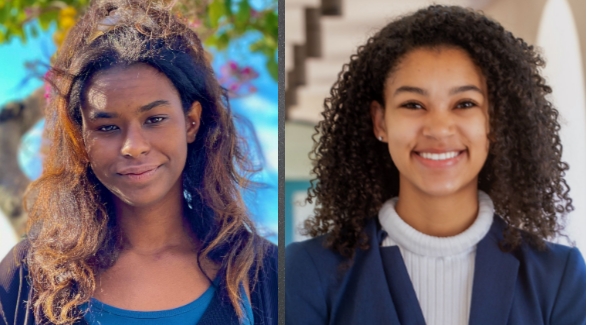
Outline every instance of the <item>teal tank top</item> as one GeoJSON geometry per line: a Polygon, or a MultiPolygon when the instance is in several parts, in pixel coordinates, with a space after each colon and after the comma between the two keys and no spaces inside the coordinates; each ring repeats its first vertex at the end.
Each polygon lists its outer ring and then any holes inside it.
{"type": "MultiPolygon", "coordinates": [[[[103,303],[96,299],[92,298],[89,303],[84,304],[80,307],[85,313],[84,320],[90,325],[138,325],[142,324],[151,325],[165,325],[169,324],[186,325],[192,325],[197,324],[205,312],[215,295],[216,280],[202,295],[192,302],[188,304],[174,309],[157,311],[135,311],[117,308],[103,303]]],[[[241,325],[254,325],[253,314],[251,304],[245,293],[243,286],[241,286],[240,291],[242,298],[242,309],[244,312],[244,316],[241,321],[241,325]]]]}
{"type": "Polygon", "coordinates": [[[93,298],[86,305],[82,306],[83,310],[88,309],[84,317],[87,323],[91,325],[137,325],[141,324],[150,325],[162,325],[166,324],[191,325],[197,324],[207,308],[214,296],[215,290],[215,286],[211,285],[202,295],[192,302],[186,305],[173,309],[157,311],[135,311],[117,308],[103,303],[93,298]]]}

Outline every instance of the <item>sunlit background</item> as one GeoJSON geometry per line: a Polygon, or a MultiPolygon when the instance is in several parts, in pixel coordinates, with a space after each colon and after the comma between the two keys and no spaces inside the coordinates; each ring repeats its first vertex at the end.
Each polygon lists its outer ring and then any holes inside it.
{"type": "MultiPolygon", "coordinates": [[[[432,4],[455,5],[481,10],[487,16],[497,21],[516,36],[539,49],[546,61],[546,66],[541,72],[553,90],[551,100],[559,111],[561,128],[560,135],[563,145],[563,160],[571,166],[566,176],[575,210],[568,215],[568,221],[565,231],[585,257],[586,202],[585,117],[585,0],[393,0],[288,0],[285,5],[285,60],[286,76],[285,169],[285,243],[304,239],[299,230],[303,221],[313,215],[313,206],[304,202],[311,177],[312,164],[307,155],[313,147],[313,128],[321,118],[323,104],[343,65],[366,39],[396,17],[407,14],[432,4]]],[[[562,238],[558,242],[570,244],[566,239],[562,238]]]]}
{"type": "MultiPolygon", "coordinates": [[[[178,1],[189,5],[178,10],[187,17],[189,24],[205,42],[205,47],[212,57],[212,63],[221,83],[231,93],[230,106],[235,116],[238,129],[248,145],[250,157],[262,169],[251,177],[256,184],[251,190],[243,192],[247,206],[261,233],[270,240],[277,244],[278,222],[278,134],[277,35],[278,25],[276,0],[236,0],[232,1],[212,0],[205,6],[202,1],[178,1]]],[[[5,2],[0,2],[0,17],[11,16],[0,23],[0,259],[23,236],[26,216],[20,208],[22,192],[29,182],[39,177],[41,170],[42,158],[39,153],[44,123],[42,116],[42,107],[45,102],[43,76],[47,71],[53,56],[66,33],[86,6],[86,1],[43,2],[54,3],[53,7],[34,5],[7,9],[5,2]]]]}

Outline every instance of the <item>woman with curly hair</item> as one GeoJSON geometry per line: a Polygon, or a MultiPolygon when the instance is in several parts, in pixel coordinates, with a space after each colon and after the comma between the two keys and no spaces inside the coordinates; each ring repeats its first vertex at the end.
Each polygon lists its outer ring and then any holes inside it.
{"type": "Polygon", "coordinates": [[[27,237],[0,263],[0,323],[13,324],[277,324],[277,248],[258,235],[241,198],[240,191],[247,183],[244,173],[252,170],[236,131],[225,93],[218,83],[197,35],[166,7],[155,1],[96,1],[70,32],[50,72],[54,93],[47,110],[46,136],[49,142],[41,177],[30,185],[26,199],[29,218],[27,237]]]}
{"type": "Polygon", "coordinates": [[[394,21],[372,36],[345,65],[325,104],[324,119],[316,128],[318,137],[313,151],[315,179],[307,200],[316,199],[316,215],[305,223],[306,233],[316,238],[291,245],[286,250],[286,319],[288,324],[585,324],[585,263],[578,249],[546,242],[562,232],[563,217],[573,209],[564,175],[568,167],[561,159],[562,154],[557,111],[545,97],[552,91],[538,72],[544,62],[533,48],[481,14],[461,7],[432,6],[394,21]]]}

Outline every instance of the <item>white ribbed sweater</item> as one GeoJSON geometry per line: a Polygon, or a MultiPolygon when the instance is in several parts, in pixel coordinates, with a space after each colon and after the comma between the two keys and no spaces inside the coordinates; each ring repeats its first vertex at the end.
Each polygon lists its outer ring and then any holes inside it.
{"type": "Polygon", "coordinates": [[[455,236],[449,237],[434,237],[421,233],[404,222],[395,211],[395,205],[398,198],[391,199],[384,203],[379,213],[379,221],[388,235],[382,243],[381,246],[398,246],[403,258],[427,325],[468,325],[474,270],[474,266],[477,243],[486,235],[492,224],[494,211],[493,204],[489,196],[483,192],[478,191],[479,207],[478,215],[474,223],[465,231],[455,236]]]}

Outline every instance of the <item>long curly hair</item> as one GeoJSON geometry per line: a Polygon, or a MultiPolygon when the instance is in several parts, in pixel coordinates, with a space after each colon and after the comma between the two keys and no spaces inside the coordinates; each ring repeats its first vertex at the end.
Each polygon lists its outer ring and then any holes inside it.
{"type": "Polygon", "coordinates": [[[544,248],[544,240],[562,234],[563,219],[573,208],[564,176],[569,165],[561,161],[562,147],[559,135],[558,112],[545,97],[552,91],[541,76],[538,69],[546,64],[534,48],[504,29],[500,24],[481,14],[465,8],[434,5],[393,21],[373,36],[351,56],[349,63],[345,64],[324,105],[323,120],[315,127],[314,146],[311,156],[314,162],[312,185],[308,192],[308,203],[315,199],[315,216],[305,221],[305,232],[313,237],[326,234],[325,245],[343,256],[352,258],[357,248],[368,249],[368,239],[363,229],[367,222],[376,216],[384,201],[399,194],[399,173],[390,156],[386,145],[375,139],[370,112],[370,103],[375,100],[384,107],[384,88],[385,82],[402,58],[411,51],[418,48],[457,47],[466,51],[481,70],[487,81],[490,104],[490,145],[488,157],[478,176],[478,187],[492,197],[496,212],[507,224],[501,248],[511,250],[526,242],[539,249],[544,248]]]}
{"type": "Polygon", "coordinates": [[[243,139],[238,137],[225,92],[220,86],[208,61],[199,38],[164,3],[136,0],[95,1],[69,33],[49,74],[53,92],[46,114],[45,137],[48,143],[41,177],[29,186],[24,204],[29,216],[28,227],[29,250],[26,260],[33,288],[33,306],[35,318],[57,324],[72,323],[83,316],[78,306],[90,300],[96,286],[95,274],[112,266],[122,247],[122,234],[117,224],[110,194],[92,172],[82,137],[81,105],[87,82],[95,73],[120,65],[127,66],[138,62],[150,65],[166,75],[178,91],[185,113],[196,100],[203,105],[200,126],[195,142],[188,144],[188,154],[183,176],[186,217],[195,235],[202,244],[197,253],[199,267],[205,260],[212,261],[219,267],[220,289],[230,301],[236,313],[243,318],[240,286],[248,284],[251,291],[255,284],[247,279],[258,272],[267,247],[266,243],[256,232],[253,222],[249,218],[239,191],[247,185],[247,173],[255,170],[246,156],[243,139]],[[105,17],[112,17],[115,9],[118,20],[111,30],[104,30],[105,17]]]}

